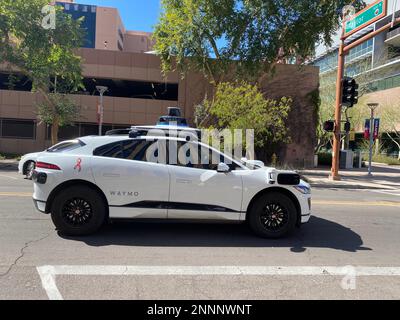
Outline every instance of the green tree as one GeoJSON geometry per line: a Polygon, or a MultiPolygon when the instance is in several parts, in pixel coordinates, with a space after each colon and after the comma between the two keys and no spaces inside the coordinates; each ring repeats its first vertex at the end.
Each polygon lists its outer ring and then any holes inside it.
{"type": "Polygon", "coordinates": [[[340,12],[343,6],[351,3],[358,8],[365,4],[360,0],[304,0],[300,1],[288,0],[273,1],[259,0],[162,0],[162,13],[154,33],[155,49],[161,57],[163,69],[166,72],[176,67],[182,71],[188,68],[193,68],[201,71],[214,83],[227,80],[221,78],[231,66],[231,61],[237,61],[237,71],[241,76],[253,74],[273,66],[276,62],[293,58],[302,60],[314,54],[315,44],[322,41],[330,45],[332,35],[336,32],[339,26],[340,12]]]}
{"type": "Polygon", "coordinates": [[[266,143],[289,142],[288,130],[285,121],[288,116],[292,102],[290,98],[282,98],[279,100],[271,100],[264,97],[257,86],[244,82],[235,84],[225,82],[218,84],[214,98],[211,100],[205,100],[203,104],[196,108],[201,109],[200,113],[197,109],[197,114],[202,115],[202,119],[198,122],[204,127],[210,127],[220,129],[246,129],[250,128],[254,129],[254,141],[256,147],[263,147],[266,143]]]}
{"type": "Polygon", "coordinates": [[[33,92],[39,92],[43,97],[44,102],[39,105],[39,119],[52,125],[52,142],[56,144],[59,126],[71,123],[77,116],[77,108],[65,95],[76,91],[83,87],[82,82],[81,58],[75,54],[74,49],[81,47],[83,39],[83,31],[80,27],[82,19],[76,21],[69,15],[64,13],[61,6],[50,7],[48,0],[0,0],[0,61],[8,66],[10,71],[26,76],[32,82],[33,92]],[[45,19],[54,19],[54,27],[45,19]],[[70,116],[75,113],[75,117],[70,116]]]}

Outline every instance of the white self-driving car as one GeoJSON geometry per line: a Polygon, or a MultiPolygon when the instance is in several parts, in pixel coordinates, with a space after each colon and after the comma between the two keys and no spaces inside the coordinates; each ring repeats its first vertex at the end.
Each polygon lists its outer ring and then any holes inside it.
{"type": "Polygon", "coordinates": [[[100,136],[82,137],[71,142],[67,150],[43,153],[39,155],[33,175],[34,187],[33,199],[36,207],[40,212],[49,213],[58,231],[67,235],[86,235],[96,232],[107,220],[120,218],[153,219],[216,220],[247,222],[256,234],[263,237],[279,238],[286,235],[302,224],[309,220],[311,212],[311,197],[310,186],[302,180],[296,172],[278,170],[253,164],[252,166],[232,158],[205,144],[185,138],[168,135],[153,135],[142,130],[132,130],[130,135],[100,136]]]}

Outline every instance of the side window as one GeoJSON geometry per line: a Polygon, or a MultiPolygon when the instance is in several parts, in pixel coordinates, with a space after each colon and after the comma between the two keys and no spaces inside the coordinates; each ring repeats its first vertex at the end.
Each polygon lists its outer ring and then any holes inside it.
{"type": "MultiPolygon", "coordinates": [[[[154,142],[155,141],[137,140],[127,140],[129,141],[124,141],[122,145],[122,150],[123,158],[126,159],[138,161],[147,161],[151,159],[146,158],[149,156],[147,152],[148,150],[150,154],[149,149],[154,142]]],[[[157,150],[155,150],[156,155],[157,154],[157,150]]]]}
{"type": "Polygon", "coordinates": [[[122,145],[121,141],[117,141],[119,142],[116,142],[104,145],[97,148],[93,151],[93,155],[98,156],[105,157],[118,158],[122,158],[122,145]]]}
{"type": "Polygon", "coordinates": [[[227,159],[220,153],[215,152],[207,147],[194,143],[190,143],[178,141],[175,145],[174,143],[168,145],[169,147],[169,151],[168,164],[193,168],[208,170],[217,170],[218,164],[221,162],[225,162],[234,170],[238,168],[238,166],[227,159]]]}
{"type": "Polygon", "coordinates": [[[162,151],[162,147],[160,150],[158,141],[150,141],[141,139],[139,140],[129,140],[121,141],[105,145],[98,148],[94,150],[93,154],[97,156],[117,158],[131,160],[147,162],[162,163],[162,155],[166,153],[162,151]]]}

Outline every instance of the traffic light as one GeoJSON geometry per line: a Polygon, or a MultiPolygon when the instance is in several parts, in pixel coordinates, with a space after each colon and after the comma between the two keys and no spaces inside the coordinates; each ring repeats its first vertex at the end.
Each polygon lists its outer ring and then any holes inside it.
{"type": "Polygon", "coordinates": [[[329,120],[324,122],[323,129],[328,132],[333,132],[334,130],[335,124],[333,120],[329,120]]]}
{"type": "Polygon", "coordinates": [[[344,77],[342,80],[342,106],[349,107],[353,107],[354,105],[358,103],[358,90],[359,86],[356,82],[355,79],[348,77],[344,77]]]}

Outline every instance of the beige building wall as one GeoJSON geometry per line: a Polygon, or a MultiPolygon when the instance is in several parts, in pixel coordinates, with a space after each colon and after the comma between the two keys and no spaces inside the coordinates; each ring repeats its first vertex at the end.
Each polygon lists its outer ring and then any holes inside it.
{"type": "Polygon", "coordinates": [[[127,52],[132,52],[141,53],[148,52],[153,50],[154,41],[151,38],[151,33],[135,31],[127,31],[124,35],[124,51],[127,52]]]}
{"type": "Polygon", "coordinates": [[[107,50],[122,51],[124,43],[123,36],[125,32],[125,28],[120,17],[118,10],[114,8],[102,7],[97,7],[96,16],[96,35],[95,48],[101,50],[107,50]]]}

